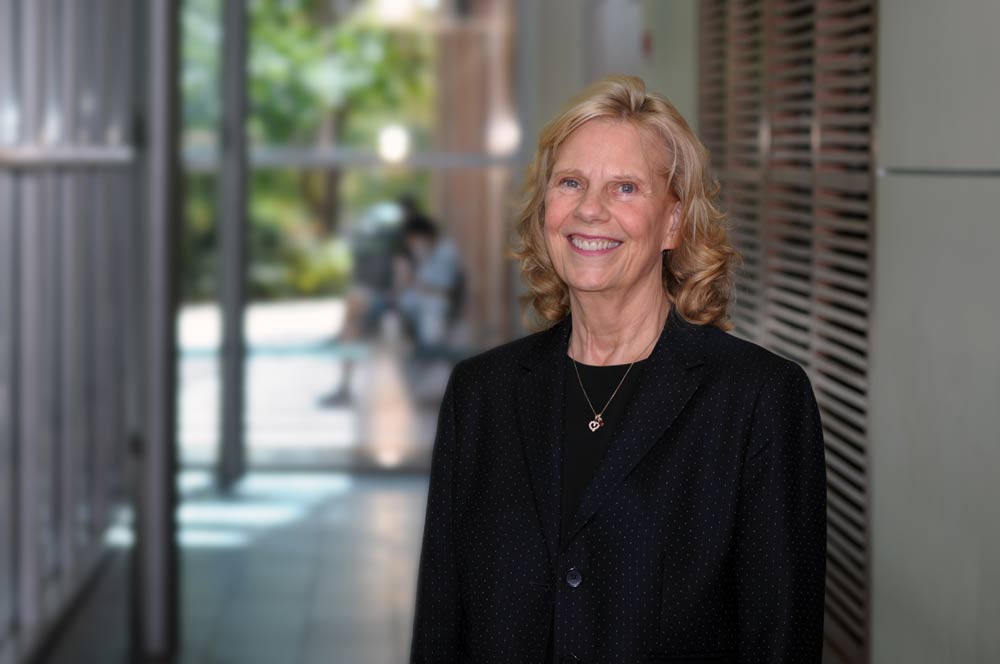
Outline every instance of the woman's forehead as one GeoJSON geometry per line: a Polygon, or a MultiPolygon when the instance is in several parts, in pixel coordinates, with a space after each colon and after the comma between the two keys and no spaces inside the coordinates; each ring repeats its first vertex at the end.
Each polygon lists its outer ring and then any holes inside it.
{"type": "Polygon", "coordinates": [[[666,149],[662,141],[653,132],[645,131],[631,122],[599,118],[588,121],[570,133],[557,149],[554,158],[553,171],[569,170],[593,171],[613,175],[617,174],[650,175],[662,173],[665,167],[666,149]]]}

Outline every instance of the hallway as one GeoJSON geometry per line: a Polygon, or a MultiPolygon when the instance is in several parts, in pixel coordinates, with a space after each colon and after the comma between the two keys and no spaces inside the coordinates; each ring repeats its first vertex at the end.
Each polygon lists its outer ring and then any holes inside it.
{"type": "Polygon", "coordinates": [[[538,140],[566,102],[608,73],[635,75],[669,100],[707,149],[715,201],[740,261],[728,299],[733,334],[799,364],[812,385],[823,423],[827,520],[824,639],[826,664],[1000,662],[1000,527],[999,326],[1000,77],[1000,3],[861,0],[230,0],[0,0],[0,664],[398,663],[406,661],[435,423],[454,363],[530,333],[530,264],[517,261],[517,226],[544,226],[545,206],[526,205],[518,184],[555,171],[560,143],[537,153],[538,140]]]}
{"type": "MultiPolygon", "coordinates": [[[[188,470],[180,479],[185,501],[181,510],[183,645],[180,664],[318,664],[343,663],[387,664],[405,661],[409,646],[413,591],[427,486],[425,476],[397,474],[250,473],[240,484],[230,499],[212,492],[206,473],[188,470]]],[[[117,664],[125,661],[127,645],[126,615],[127,567],[124,555],[115,555],[99,578],[98,585],[44,664],[117,664]]]]}

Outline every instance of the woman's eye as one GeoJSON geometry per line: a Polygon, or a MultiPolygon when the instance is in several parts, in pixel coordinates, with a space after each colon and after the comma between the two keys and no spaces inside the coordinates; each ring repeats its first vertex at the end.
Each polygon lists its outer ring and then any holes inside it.
{"type": "Polygon", "coordinates": [[[571,178],[563,178],[560,183],[563,186],[571,188],[579,188],[580,184],[578,180],[571,178]]]}
{"type": "Polygon", "coordinates": [[[626,182],[618,185],[618,189],[619,193],[627,194],[631,194],[636,192],[636,186],[632,183],[626,182]]]}

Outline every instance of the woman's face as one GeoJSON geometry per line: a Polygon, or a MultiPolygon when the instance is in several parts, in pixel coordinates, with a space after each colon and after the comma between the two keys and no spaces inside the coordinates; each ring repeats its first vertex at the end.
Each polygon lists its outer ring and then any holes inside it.
{"type": "Polygon", "coordinates": [[[544,236],[548,252],[555,270],[571,291],[629,295],[645,292],[662,292],[661,272],[662,250],[674,248],[677,242],[677,219],[680,207],[667,189],[666,179],[662,174],[665,149],[630,123],[599,119],[589,121],[574,131],[559,147],[545,197],[544,236]]]}

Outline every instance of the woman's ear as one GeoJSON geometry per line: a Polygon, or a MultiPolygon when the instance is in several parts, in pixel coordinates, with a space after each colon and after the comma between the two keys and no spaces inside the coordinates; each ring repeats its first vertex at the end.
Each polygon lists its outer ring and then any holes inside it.
{"type": "Polygon", "coordinates": [[[667,250],[675,249],[679,244],[681,235],[681,222],[682,206],[680,200],[675,200],[672,205],[668,215],[666,231],[663,245],[660,249],[667,250]]]}

